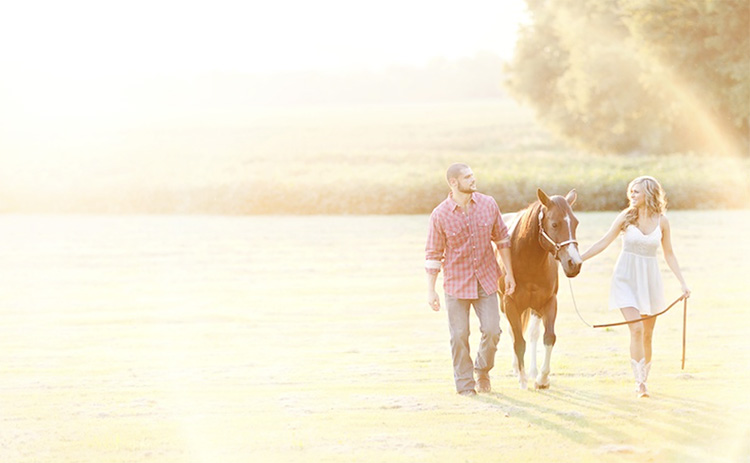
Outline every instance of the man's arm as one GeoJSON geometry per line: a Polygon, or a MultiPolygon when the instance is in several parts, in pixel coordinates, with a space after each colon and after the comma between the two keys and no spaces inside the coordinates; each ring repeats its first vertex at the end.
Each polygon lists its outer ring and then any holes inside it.
{"type": "Polygon", "coordinates": [[[502,213],[494,202],[496,210],[496,221],[492,233],[491,239],[494,241],[500,255],[501,260],[505,270],[505,279],[504,283],[505,289],[505,294],[513,294],[516,286],[512,264],[510,245],[510,232],[502,218],[502,213]]]}
{"type": "Polygon", "coordinates": [[[435,289],[437,278],[441,268],[445,249],[445,237],[434,214],[430,218],[430,222],[426,248],[426,253],[425,268],[427,276],[427,300],[428,304],[433,311],[440,311],[440,302],[439,297],[435,289]]]}
{"type": "Polygon", "coordinates": [[[511,252],[509,246],[510,243],[508,238],[507,244],[503,243],[504,242],[497,243],[499,252],[503,265],[505,268],[505,294],[511,295],[515,290],[516,285],[513,270],[511,256],[511,252]]]}
{"type": "Polygon", "coordinates": [[[428,304],[432,309],[434,311],[440,311],[440,300],[435,288],[438,273],[431,273],[427,272],[427,280],[428,294],[427,298],[428,304]]]}

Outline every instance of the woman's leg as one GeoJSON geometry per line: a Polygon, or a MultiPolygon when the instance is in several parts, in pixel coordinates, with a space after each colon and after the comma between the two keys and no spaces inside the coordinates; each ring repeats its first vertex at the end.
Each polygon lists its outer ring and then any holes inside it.
{"type": "MultiPolygon", "coordinates": [[[[639,397],[647,397],[648,394],[645,383],[647,369],[645,356],[644,339],[645,330],[644,326],[644,322],[635,322],[627,325],[630,331],[630,351],[631,357],[630,361],[635,381],[635,391],[639,397]]],[[[623,315],[627,321],[640,320],[641,316],[639,311],[632,307],[621,308],[623,315]]]]}
{"type": "Polygon", "coordinates": [[[643,342],[644,356],[647,365],[651,362],[652,352],[652,343],[653,333],[656,321],[656,317],[652,318],[646,319],[641,323],[643,326],[643,342]]]}
{"type": "MultiPolygon", "coordinates": [[[[630,350],[631,358],[637,362],[644,358],[645,354],[644,349],[644,322],[639,323],[632,323],[627,325],[630,331],[630,350]]],[[[627,307],[620,310],[627,321],[637,320],[641,318],[640,312],[635,307],[627,307]]]]}
{"type": "Polygon", "coordinates": [[[639,393],[639,397],[646,397],[649,395],[646,384],[650,370],[652,354],[652,341],[656,318],[645,319],[642,323],[644,327],[643,341],[644,343],[644,362],[641,375],[642,387],[639,393]]]}

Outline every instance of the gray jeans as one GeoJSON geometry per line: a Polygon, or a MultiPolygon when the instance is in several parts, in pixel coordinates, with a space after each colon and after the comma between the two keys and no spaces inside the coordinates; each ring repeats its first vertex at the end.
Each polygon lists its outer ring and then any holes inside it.
{"type": "Polygon", "coordinates": [[[489,377],[489,371],[493,368],[495,355],[501,332],[499,323],[500,319],[497,293],[487,295],[479,285],[478,299],[459,299],[447,294],[445,296],[450,332],[455,384],[458,392],[475,388],[474,371],[476,371],[478,378],[489,377]],[[480,326],[481,338],[476,357],[476,361],[472,364],[469,344],[470,326],[469,315],[472,304],[479,320],[480,326]]]}

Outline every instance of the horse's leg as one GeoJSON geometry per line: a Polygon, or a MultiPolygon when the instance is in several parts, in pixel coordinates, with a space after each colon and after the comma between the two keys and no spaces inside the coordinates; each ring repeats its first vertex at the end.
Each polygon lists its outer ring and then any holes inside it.
{"type": "MultiPolygon", "coordinates": [[[[517,355],[516,357],[515,352],[512,356],[512,369],[513,373],[517,376],[519,373],[519,369],[517,355]]],[[[510,334],[511,339],[513,343],[515,347],[515,336],[514,336],[512,327],[511,325],[510,334]]],[[[506,317],[507,319],[507,314],[506,317]]]]}
{"type": "Polygon", "coordinates": [[[526,339],[528,340],[529,345],[527,350],[530,354],[530,364],[529,377],[536,377],[538,373],[537,366],[537,349],[540,332],[541,318],[537,316],[533,311],[530,316],[526,339]]]}
{"type": "Polygon", "coordinates": [[[549,378],[550,370],[551,353],[556,340],[555,329],[554,327],[556,318],[557,306],[556,296],[551,298],[548,308],[544,313],[547,315],[543,318],[545,329],[543,340],[545,351],[545,356],[542,368],[536,380],[535,387],[538,389],[545,389],[549,387],[550,383],[549,378]]]}
{"type": "Polygon", "coordinates": [[[525,341],[523,337],[523,330],[521,316],[515,303],[506,298],[506,315],[511,329],[514,348],[514,366],[517,366],[517,371],[519,382],[520,389],[526,389],[527,385],[524,363],[525,341]]]}

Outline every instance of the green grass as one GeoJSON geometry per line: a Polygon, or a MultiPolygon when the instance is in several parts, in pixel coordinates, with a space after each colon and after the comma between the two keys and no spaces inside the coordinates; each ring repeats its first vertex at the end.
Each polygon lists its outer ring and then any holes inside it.
{"type": "MultiPolygon", "coordinates": [[[[550,390],[519,390],[511,369],[511,343],[504,319],[491,394],[469,399],[454,394],[446,312],[433,313],[427,306],[423,264],[427,219],[425,215],[322,217],[0,217],[6,245],[0,306],[4,334],[0,339],[1,385],[0,460],[15,462],[245,462],[492,461],[746,463],[750,444],[747,391],[750,387],[746,277],[750,274],[749,211],[672,211],[673,245],[694,295],[689,302],[686,369],[680,370],[682,315],[675,309],[660,318],[656,325],[650,399],[635,399],[627,353],[627,328],[594,330],[581,323],[574,311],[566,281],[562,281],[550,390]]],[[[617,321],[621,316],[606,309],[609,277],[618,251],[617,242],[586,265],[572,283],[581,313],[591,323],[617,321]]],[[[585,248],[606,231],[614,212],[579,213],[579,240],[585,248]]],[[[680,287],[661,260],[667,299],[677,296],[680,287]]],[[[479,333],[473,315],[472,345],[475,349],[479,333]]]]}
{"type": "Polygon", "coordinates": [[[448,165],[459,160],[472,165],[481,191],[494,196],[503,210],[518,210],[536,198],[536,188],[562,195],[571,188],[579,190],[579,210],[617,210],[626,206],[625,189],[631,178],[649,173],[662,181],[674,209],[746,208],[750,190],[750,159],[730,159],[690,154],[625,156],[589,155],[565,148],[536,124],[531,113],[508,100],[456,103],[255,109],[232,120],[198,128],[174,126],[132,128],[126,131],[92,134],[84,142],[50,136],[36,151],[43,154],[43,161],[25,160],[6,167],[8,177],[0,187],[0,212],[83,212],[253,214],[400,214],[427,213],[448,193],[443,174],[448,165]]]}

